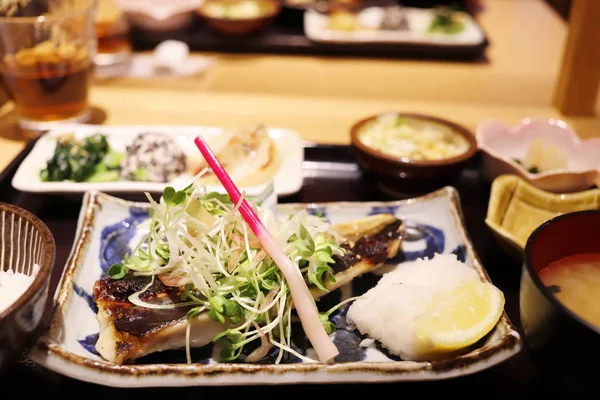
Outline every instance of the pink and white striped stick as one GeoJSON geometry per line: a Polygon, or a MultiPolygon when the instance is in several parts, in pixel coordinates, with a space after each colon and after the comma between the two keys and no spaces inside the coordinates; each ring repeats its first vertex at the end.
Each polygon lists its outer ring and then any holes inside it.
{"type": "MultiPolygon", "coordinates": [[[[305,332],[321,362],[329,362],[340,352],[327,334],[319,318],[319,314],[312,296],[297,265],[293,263],[290,259],[277,244],[252,207],[243,199],[239,209],[244,219],[263,247],[273,259],[283,274],[288,284],[295,307],[305,332]]],[[[207,162],[226,190],[234,204],[238,204],[241,198],[241,193],[202,136],[196,136],[195,143],[207,162]]]]}

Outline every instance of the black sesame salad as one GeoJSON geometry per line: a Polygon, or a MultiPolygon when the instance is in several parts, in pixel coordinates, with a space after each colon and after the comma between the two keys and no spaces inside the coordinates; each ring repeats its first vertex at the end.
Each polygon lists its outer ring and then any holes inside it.
{"type": "Polygon", "coordinates": [[[186,170],[186,159],[185,155],[177,143],[169,136],[159,132],[147,132],[137,136],[127,148],[124,159],[121,164],[121,177],[126,180],[135,180],[159,182],[167,182],[186,170]]]}
{"type": "Polygon", "coordinates": [[[134,181],[168,182],[186,170],[187,166],[185,154],[172,137],[162,132],[141,132],[126,147],[124,152],[115,151],[111,146],[105,134],[97,133],[80,139],[70,133],[58,136],[54,153],[40,173],[41,181],[52,182],[64,181],[81,182],[107,182],[123,180],[134,181]]]}

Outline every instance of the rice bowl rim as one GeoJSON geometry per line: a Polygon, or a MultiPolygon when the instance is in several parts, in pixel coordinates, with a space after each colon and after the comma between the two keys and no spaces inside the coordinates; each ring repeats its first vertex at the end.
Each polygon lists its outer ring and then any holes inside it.
{"type": "Polygon", "coordinates": [[[43,243],[44,249],[41,262],[37,264],[39,269],[32,282],[29,286],[15,301],[2,311],[0,311],[0,323],[9,317],[31,300],[33,297],[49,279],[54,266],[56,248],[54,238],[51,232],[45,223],[32,213],[18,206],[8,203],[0,202],[0,212],[4,212],[15,215],[20,218],[31,223],[40,235],[43,243]]]}

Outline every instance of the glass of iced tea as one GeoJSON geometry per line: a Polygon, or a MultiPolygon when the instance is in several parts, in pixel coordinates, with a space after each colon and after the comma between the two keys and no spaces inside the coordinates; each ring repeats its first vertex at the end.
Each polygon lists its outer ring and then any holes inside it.
{"type": "Polygon", "coordinates": [[[83,122],[88,120],[90,113],[88,102],[89,91],[94,69],[94,58],[97,46],[95,31],[95,20],[96,0],[5,0],[0,3],[0,74],[2,84],[13,101],[20,127],[30,130],[47,130],[59,123],[70,122],[83,122]],[[8,3],[14,4],[12,8],[3,8],[8,3]]]}
{"type": "Polygon", "coordinates": [[[132,48],[129,36],[130,25],[127,19],[116,0],[97,0],[96,25],[97,47],[97,53],[95,57],[96,71],[98,75],[111,75],[120,72],[121,68],[128,65],[131,58],[132,48]]]}

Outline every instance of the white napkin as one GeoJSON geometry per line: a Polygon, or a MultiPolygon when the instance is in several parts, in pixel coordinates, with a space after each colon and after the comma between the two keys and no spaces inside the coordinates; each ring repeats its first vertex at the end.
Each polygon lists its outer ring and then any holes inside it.
{"type": "Polygon", "coordinates": [[[158,45],[152,53],[133,53],[129,64],[124,66],[104,67],[97,68],[96,74],[100,77],[130,77],[134,78],[190,76],[201,73],[210,68],[214,61],[212,57],[196,55],[190,55],[189,47],[183,42],[172,40],[166,40],[158,45]]]}

